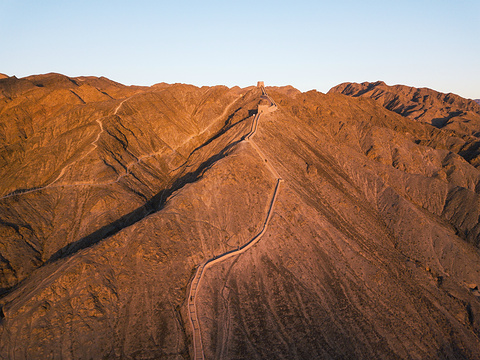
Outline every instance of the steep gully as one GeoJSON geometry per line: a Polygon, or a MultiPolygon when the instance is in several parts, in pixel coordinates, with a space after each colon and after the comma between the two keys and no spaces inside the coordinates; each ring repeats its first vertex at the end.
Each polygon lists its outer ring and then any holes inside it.
{"type": "MultiPolygon", "coordinates": [[[[238,248],[213,257],[199,265],[191,282],[188,298],[188,313],[193,333],[193,348],[195,360],[205,360],[201,333],[201,326],[198,318],[197,305],[197,293],[206,270],[210,267],[233,256],[239,255],[245,252],[252,247],[259,241],[266,231],[271,217],[278,193],[280,184],[283,180],[268,160],[260,149],[251,138],[256,132],[258,127],[258,123],[262,113],[259,111],[254,117],[251,130],[245,137],[244,140],[249,142],[272,174],[277,180],[273,195],[267,213],[265,220],[260,231],[249,241],[238,248]]],[[[263,86],[262,89],[263,97],[270,101],[270,107],[265,111],[270,112],[277,110],[277,105],[267,94],[263,86]]]]}

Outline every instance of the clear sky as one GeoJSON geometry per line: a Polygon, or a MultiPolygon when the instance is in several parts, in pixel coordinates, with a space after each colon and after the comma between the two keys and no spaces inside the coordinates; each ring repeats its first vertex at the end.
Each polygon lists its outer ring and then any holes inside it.
{"type": "Polygon", "coordinates": [[[0,73],[21,77],[33,74],[56,72],[70,76],[89,75],[104,76],[125,84],[150,85],[160,82],[206,85],[249,86],[263,79],[267,85],[292,85],[303,91],[314,89],[325,92],[339,83],[384,80],[388,85],[403,84],[418,87],[429,87],[442,92],[452,92],[468,98],[480,98],[480,0],[348,0],[242,1],[132,0],[0,0],[0,73]]]}

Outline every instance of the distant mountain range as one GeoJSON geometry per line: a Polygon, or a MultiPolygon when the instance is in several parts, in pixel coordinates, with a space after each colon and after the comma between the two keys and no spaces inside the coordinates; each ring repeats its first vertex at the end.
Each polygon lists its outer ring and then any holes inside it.
{"type": "Polygon", "coordinates": [[[480,359],[480,105],[456,95],[381,82],[340,84],[325,94],[313,91],[303,93],[292,87],[202,87],[162,83],[150,87],[126,86],[102,77],[67,77],[57,74],[0,78],[0,359],[119,359],[480,359]]]}

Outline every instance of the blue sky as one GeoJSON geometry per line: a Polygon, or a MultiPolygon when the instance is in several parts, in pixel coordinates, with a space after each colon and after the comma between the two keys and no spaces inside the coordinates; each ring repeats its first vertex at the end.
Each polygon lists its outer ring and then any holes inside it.
{"type": "Polygon", "coordinates": [[[0,0],[0,72],[21,77],[33,74],[56,72],[71,76],[88,75],[104,76],[125,84],[151,85],[160,82],[206,85],[249,86],[263,79],[267,85],[292,85],[303,91],[314,89],[325,92],[337,84],[348,81],[357,82],[382,80],[391,85],[402,84],[419,87],[429,87],[442,92],[453,92],[468,98],[480,98],[480,0],[417,0],[393,1],[389,0],[273,1],[197,1],[103,0],[52,1],[0,0]]]}

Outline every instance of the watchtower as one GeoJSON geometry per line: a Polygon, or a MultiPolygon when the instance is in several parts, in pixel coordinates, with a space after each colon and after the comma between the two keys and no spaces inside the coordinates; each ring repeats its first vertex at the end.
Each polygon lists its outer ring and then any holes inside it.
{"type": "Polygon", "coordinates": [[[264,81],[258,81],[257,84],[257,88],[263,88],[264,86],[264,81]]]}
{"type": "Polygon", "coordinates": [[[265,113],[267,112],[271,105],[269,99],[265,96],[261,96],[260,101],[258,105],[258,113],[265,113]]]}

